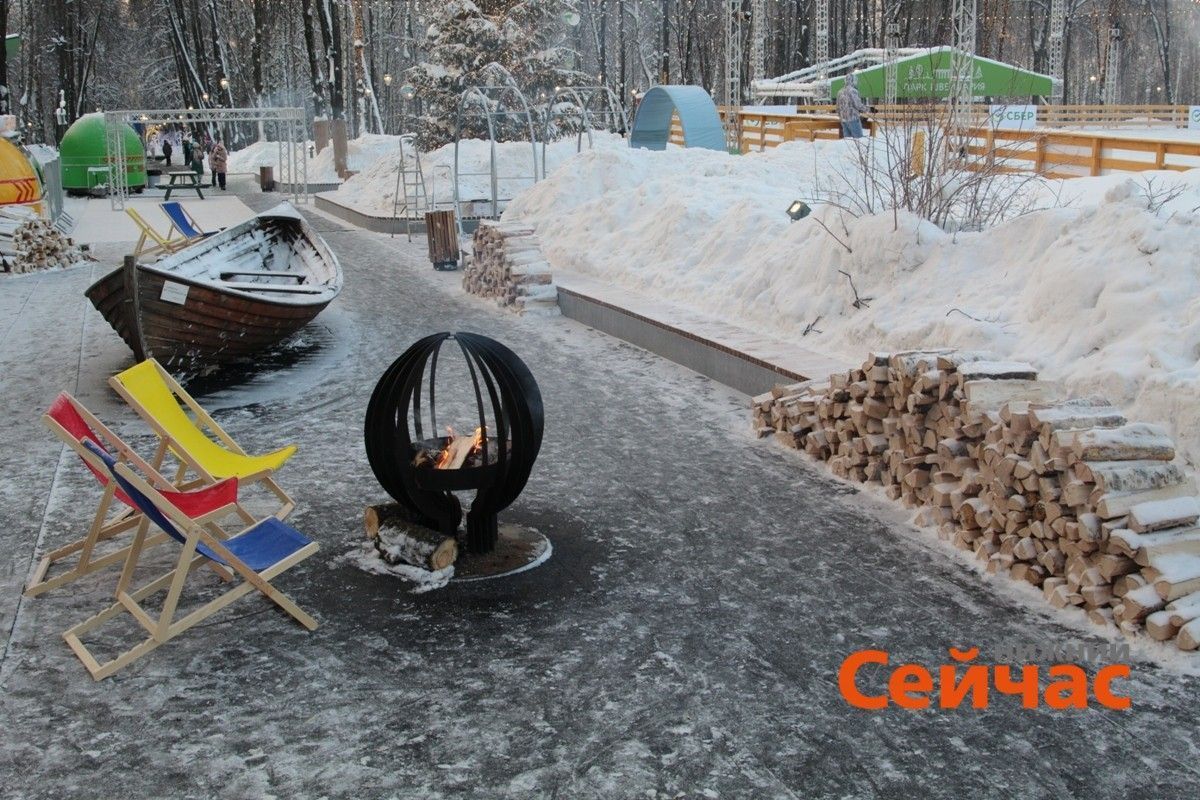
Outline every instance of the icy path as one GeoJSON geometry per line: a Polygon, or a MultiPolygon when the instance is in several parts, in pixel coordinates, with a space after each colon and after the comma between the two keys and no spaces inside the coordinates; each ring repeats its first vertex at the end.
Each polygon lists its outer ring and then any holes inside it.
{"type": "Polygon", "coordinates": [[[131,437],[142,429],[102,386],[105,375],[129,363],[130,354],[81,297],[89,269],[0,282],[3,471],[0,475],[0,613],[7,642],[0,671],[0,785],[6,798],[89,796],[102,787],[128,798],[509,797],[605,798],[1040,797],[1195,796],[1200,681],[1138,662],[1127,688],[1133,712],[1024,710],[1014,697],[994,697],[989,711],[855,712],[837,695],[835,671],[846,654],[866,646],[889,650],[895,662],[945,663],[949,646],[979,646],[985,659],[1010,645],[1096,642],[990,587],[926,544],[926,536],[874,514],[870,503],[778,447],[750,439],[744,398],[681,368],[563,319],[521,320],[461,294],[455,276],[431,272],[423,245],[347,230],[323,217],[317,220],[347,271],[346,292],[319,320],[338,345],[290,374],[216,396],[221,421],[251,449],[292,438],[302,449],[281,477],[301,502],[293,523],[322,542],[322,553],[280,580],[281,587],[318,616],[323,626],[310,635],[257,600],[247,600],[102,684],[92,684],[57,633],[106,603],[113,573],[20,605],[17,598],[37,538],[56,543],[82,528],[97,491],[77,464],[61,454],[35,418],[60,388],[72,389],[131,437]],[[360,444],[363,409],[378,374],[413,338],[443,328],[478,330],[508,342],[527,359],[542,387],[547,409],[546,441],[528,488],[505,518],[539,527],[555,541],[552,561],[509,581],[462,584],[416,596],[392,579],[360,573],[338,558],[360,542],[362,505],[381,499],[360,444]]]}

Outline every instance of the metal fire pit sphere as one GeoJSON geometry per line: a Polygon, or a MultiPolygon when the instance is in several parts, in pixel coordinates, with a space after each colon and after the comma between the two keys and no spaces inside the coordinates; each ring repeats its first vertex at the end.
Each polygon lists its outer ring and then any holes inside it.
{"type": "Polygon", "coordinates": [[[365,445],[370,466],[383,488],[412,516],[412,521],[454,536],[462,520],[462,506],[453,491],[476,490],[467,518],[466,552],[487,553],[495,548],[498,534],[497,514],[513,502],[525,485],[540,448],[543,431],[543,408],[539,387],[525,364],[508,347],[480,334],[442,332],[418,340],[388,368],[374,389],[365,419],[365,445]],[[445,469],[434,467],[430,454],[449,452],[451,437],[438,435],[436,400],[447,388],[437,386],[437,366],[443,345],[450,341],[458,344],[470,375],[469,397],[474,399],[480,435],[474,453],[476,463],[445,469]]]}

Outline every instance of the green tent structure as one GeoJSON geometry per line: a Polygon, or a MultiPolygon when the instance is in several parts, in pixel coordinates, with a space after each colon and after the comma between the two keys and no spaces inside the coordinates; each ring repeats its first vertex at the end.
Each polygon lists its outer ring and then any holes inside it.
{"type": "MultiPolygon", "coordinates": [[[[937,47],[897,59],[897,99],[923,99],[945,98],[951,90],[953,47],[937,47]]],[[[1047,96],[1053,95],[1053,79],[1049,76],[983,57],[973,56],[971,60],[973,81],[971,94],[976,97],[1009,98],[1047,96]]],[[[886,64],[877,64],[857,72],[859,93],[864,97],[881,98],[886,97],[886,64]]],[[[830,79],[830,94],[835,98],[845,82],[845,75],[830,79]]]]}
{"type": "MultiPolygon", "coordinates": [[[[108,184],[105,121],[102,113],[85,114],[74,122],[66,132],[59,145],[64,189],[74,192],[88,192],[100,184],[108,184]]],[[[127,179],[129,188],[139,189],[145,186],[147,180],[144,148],[140,138],[131,126],[122,122],[123,129],[127,179]]]]}
{"type": "Polygon", "coordinates": [[[19,33],[7,34],[5,41],[6,56],[9,60],[14,58],[19,54],[21,43],[21,36],[19,33]]]}

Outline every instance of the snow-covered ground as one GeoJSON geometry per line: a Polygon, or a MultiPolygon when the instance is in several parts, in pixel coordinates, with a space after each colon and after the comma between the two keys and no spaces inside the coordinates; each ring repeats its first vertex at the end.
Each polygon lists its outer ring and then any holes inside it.
{"type": "MultiPolygon", "coordinates": [[[[398,150],[398,136],[375,134],[366,134],[347,142],[347,168],[355,173],[368,168],[382,157],[398,150]]],[[[228,173],[257,173],[259,166],[274,166],[278,169],[280,146],[278,142],[261,140],[229,154],[228,173]]],[[[308,183],[337,184],[341,180],[334,169],[333,150],[331,145],[308,160],[308,183]]],[[[310,141],[303,144],[306,149],[314,143],[310,141]]]]}
{"type": "MultiPolygon", "coordinates": [[[[398,144],[386,152],[371,165],[352,177],[330,196],[333,200],[367,214],[391,216],[393,211],[400,157],[398,144]]],[[[527,142],[505,142],[496,144],[498,193],[501,198],[511,197],[532,185],[531,176],[535,167],[540,175],[542,171],[543,148],[539,145],[535,149],[527,142]]],[[[463,200],[490,199],[490,146],[488,140],[461,141],[459,152],[460,195],[463,200]]],[[[453,179],[455,160],[455,145],[451,143],[419,156],[429,202],[437,206],[454,202],[453,179]]],[[[549,144],[545,154],[545,173],[550,174],[578,152],[579,142],[574,136],[549,144]]],[[[591,138],[594,150],[624,149],[628,146],[623,138],[615,134],[596,131],[591,138]]],[[[412,154],[406,153],[409,169],[413,169],[412,154]]],[[[582,147],[588,148],[586,137],[582,147]]]]}
{"type": "Polygon", "coordinates": [[[534,221],[555,271],[580,272],[656,299],[687,305],[746,326],[859,362],[866,351],[949,345],[994,351],[999,356],[1027,359],[1077,393],[1103,393],[1138,419],[1169,424],[1192,465],[1200,459],[1200,264],[1194,256],[1200,246],[1200,170],[1016,183],[1025,213],[984,232],[951,234],[909,215],[854,216],[820,204],[811,217],[792,224],[784,211],[795,198],[812,199],[835,172],[854,177],[855,163],[849,142],[791,143],[760,154],[735,157],[710,151],[605,149],[580,155],[512,202],[504,218],[534,221]],[[857,309],[845,272],[868,303],[857,309]]]}

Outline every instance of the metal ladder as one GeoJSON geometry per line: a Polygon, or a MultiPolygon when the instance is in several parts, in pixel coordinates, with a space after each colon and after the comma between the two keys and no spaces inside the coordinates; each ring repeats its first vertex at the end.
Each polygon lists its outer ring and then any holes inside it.
{"type": "Polygon", "coordinates": [[[399,140],[400,154],[393,205],[392,238],[396,236],[396,225],[401,211],[403,211],[407,239],[411,242],[412,226],[415,217],[429,208],[425,184],[419,156],[411,135],[402,135],[399,140]],[[412,167],[407,163],[412,157],[412,167]]]}

